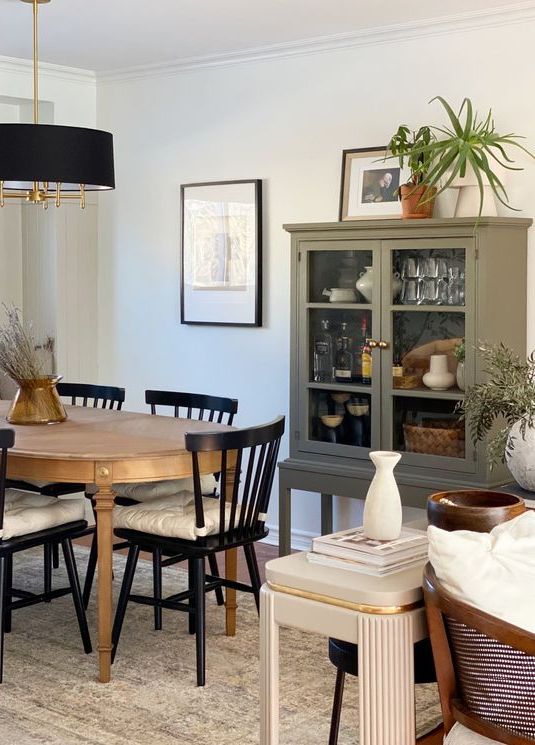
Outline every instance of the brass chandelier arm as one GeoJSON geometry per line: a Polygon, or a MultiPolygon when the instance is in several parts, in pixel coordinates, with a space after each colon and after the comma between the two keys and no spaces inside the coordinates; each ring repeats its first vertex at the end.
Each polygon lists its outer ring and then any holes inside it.
{"type": "Polygon", "coordinates": [[[81,208],[85,209],[87,184],[94,190],[115,188],[113,153],[113,138],[111,133],[95,129],[54,125],[39,125],[39,6],[51,0],[20,0],[27,5],[32,4],[33,28],[33,124],[0,123],[0,207],[4,206],[6,199],[16,199],[48,207],[50,200],[54,200],[56,207],[60,207],[62,200],[78,200],[81,208]],[[65,183],[78,188],[74,191],[61,191],[65,183]]]}
{"type": "Polygon", "coordinates": [[[80,191],[66,192],[61,192],[61,183],[57,183],[55,191],[50,192],[48,182],[44,182],[42,189],[36,181],[33,189],[13,191],[6,192],[4,188],[4,181],[0,180],[0,208],[4,207],[6,199],[22,199],[29,202],[36,203],[42,203],[45,208],[48,206],[48,200],[55,200],[55,207],[61,207],[61,201],[67,199],[79,201],[81,209],[85,209],[86,203],[86,191],[85,184],[80,184],[80,191]]]}

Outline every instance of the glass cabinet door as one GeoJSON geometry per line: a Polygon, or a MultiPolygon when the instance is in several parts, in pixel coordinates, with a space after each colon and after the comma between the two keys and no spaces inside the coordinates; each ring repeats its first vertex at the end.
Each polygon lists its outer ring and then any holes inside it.
{"type": "Polygon", "coordinates": [[[474,450],[458,412],[458,402],[464,398],[464,385],[472,382],[474,374],[474,287],[475,253],[472,239],[431,239],[427,242],[419,240],[384,241],[383,266],[383,339],[387,340],[388,348],[382,352],[383,396],[382,426],[383,448],[403,452],[403,463],[466,472],[475,472],[474,450]],[[457,376],[458,356],[462,347],[466,352],[464,379],[457,376]]]}
{"type": "Polygon", "coordinates": [[[317,241],[301,244],[299,275],[298,348],[299,447],[304,450],[350,457],[379,445],[379,423],[380,358],[366,340],[380,337],[380,242],[363,240],[349,241],[317,241]]]}

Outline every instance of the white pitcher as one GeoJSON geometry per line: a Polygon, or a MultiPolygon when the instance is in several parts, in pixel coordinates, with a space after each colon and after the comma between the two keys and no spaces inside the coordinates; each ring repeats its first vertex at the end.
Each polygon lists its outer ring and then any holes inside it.
{"type": "Polygon", "coordinates": [[[365,266],[365,272],[361,272],[359,278],[356,282],[356,288],[362,295],[367,303],[371,303],[373,296],[373,266],[365,266]]]}
{"type": "Polygon", "coordinates": [[[393,471],[401,457],[400,453],[388,451],[372,451],[369,455],[376,468],[376,472],[368,490],[365,503],[363,521],[364,534],[369,538],[377,540],[393,540],[398,538],[401,532],[402,522],[402,508],[400,495],[393,471]]]}

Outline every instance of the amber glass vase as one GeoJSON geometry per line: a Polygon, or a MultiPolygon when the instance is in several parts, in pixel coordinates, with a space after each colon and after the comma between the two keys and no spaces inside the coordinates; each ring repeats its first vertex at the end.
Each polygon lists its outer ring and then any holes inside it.
{"type": "Polygon", "coordinates": [[[13,424],[22,425],[31,425],[57,423],[65,421],[67,417],[65,409],[60,399],[55,385],[61,380],[61,376],[51,376],[17,381],[19,386],[7,415],[7,421],[13,424]]]}

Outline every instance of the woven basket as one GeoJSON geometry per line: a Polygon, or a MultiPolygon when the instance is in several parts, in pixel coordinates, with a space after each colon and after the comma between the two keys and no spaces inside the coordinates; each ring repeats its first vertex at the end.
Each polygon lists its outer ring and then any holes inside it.
{"type": "Polygon", "coordinates": [[[465,429],[463,424],[455,421],[430,419],[421,425],[404,424],[403,427],[406,451],[411,452],[428,454],[459,458],[465,458],[465,429]]]}

